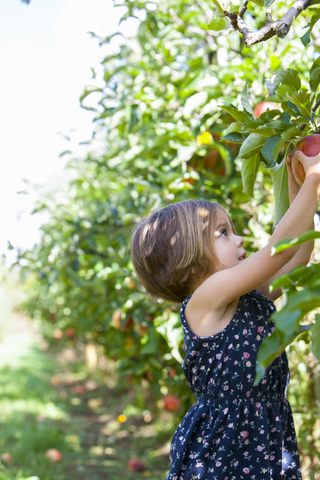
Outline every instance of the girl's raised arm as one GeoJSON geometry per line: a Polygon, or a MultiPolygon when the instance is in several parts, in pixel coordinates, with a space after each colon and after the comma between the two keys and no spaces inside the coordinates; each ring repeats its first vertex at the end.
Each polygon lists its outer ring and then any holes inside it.
{"type": "Polygon", "coordinates": [[[220,261],[219,252],[222,252],[223,260],[228,258],[227,254],[230,250],[230,258],[235,247],[239,250],[239,261],[233,266],[228,266],[225,261],[215,267],[213,275],[206,279],[195,291],[188,305],[188,315],[196,319],[198,334],[202,335],[201,331],[208,332],[208,325],[212,325],[210,336],[220,330],[230,321],[229,311],[235,310],[235,306],[239,297],[257,288],[272,279],[294,256],[300,247],[293,247],[272,256],[272,247],[278,242],[284,239],[296,237],[309,230],[319,202],[320,188],[320,154],[315,157],[307,157],[300,151],[297,158],[303,163],[306,173],[306,178],[300,190],[292,204],[278,225],[266,247],[242,261],[241,254],[242,245],[238,237],[217,225],[213,240],[216,253],[220,261]],[[216,328],[211,324],[216,322],[216,328]]]}

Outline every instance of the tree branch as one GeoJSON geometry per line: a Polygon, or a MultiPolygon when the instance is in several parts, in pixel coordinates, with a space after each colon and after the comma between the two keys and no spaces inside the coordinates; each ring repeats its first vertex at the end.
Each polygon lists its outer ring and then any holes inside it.
{"type": "Polygon", "coordinates": [[[256,32],[253,32],[244,21],[243,17],[247,7],[247,1],[239,15],[225,11],[225,14],[229,19],[233,28],[239,31],[243,37],[246,47],[250,48],[254,44],[267,40],[275,35],[282,39],[289,33],[292,24],[299,14],[310,6],[312,0],[296,0],[292,7],[288,11],[280,20],[272,21],[271,14],[268,10],[266,14],[267,21],[266,25],[256,32]]]}

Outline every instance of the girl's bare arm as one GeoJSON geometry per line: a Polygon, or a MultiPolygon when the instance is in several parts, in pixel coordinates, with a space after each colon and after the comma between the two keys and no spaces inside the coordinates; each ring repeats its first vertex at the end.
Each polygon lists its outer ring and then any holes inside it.
{"type": "Polygon", "coordinates": [[[267,246],[235,266],[218,271],[205,280],[195,291],[188,305],[188,315],[196,315],[198,324],[206,325],[217,322],[217,329],[213,328],[211,334],[222,329],[229,320],[225,314],[230,305],[234,303],[240,296],[249,292],[268,282],[286,265],[292,260],[300,247],[293,247],[271,256],[272,247],[278,242],[284,239],[296,237],[309,230],[319,202],[320,186],[320,154],[316,157],[307,157],[299,152],[299,158],[302,162],[306,171],[306,179],[295,199],[275,230],[267,246]]]}
{"type": "MultiPolygon", "coordinates": [[[[311,258],[314,247],[314,242],[312,241],[301,245],[297,252],[291,260],[270,279],[262,285],[257,288],[259,291],[269,298],[273,300],[277,299],[282,295],[282,291],[280,288],[270,292],[270,286],[271,282],[280,276],[286,274],[296,267],[302,265],[307,265],[311,258]]],[[[286,161],[288,173],[289,200],[291,205],[295,199],[299,192],[301,187],[296,181],[293,173],[291,161],[291,155],[288,155],[286,161]]],[[[313,218],[308,229],[309,230],[314,230],[314,221],[313,218]]]]}

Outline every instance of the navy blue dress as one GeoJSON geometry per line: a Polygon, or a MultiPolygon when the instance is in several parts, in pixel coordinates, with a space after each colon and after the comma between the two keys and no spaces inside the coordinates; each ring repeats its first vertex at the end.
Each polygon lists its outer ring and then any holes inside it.
{"type": "Polygon", "coordinates": [[[196,404],[190,409],[175,432],[170,449],[170,469],[167,480],[284,480],[301,479],[298,449],[291,409],[286,396],[289,379],[288,359],[285,352],[278,356],[271,365],[259,385],[253,386],[257,353],[263,339],[273,331],[274,325],[267,320],[275,309],[273,302],[256,290],[241,297],[237,310],[229,324],[218,334],[207,337],[199,337],[190,330],[185,318],[185,308],[190,297],[186,298],[181,307],[181,320],[184,333],[184,343],[186,355],[183,365],[183,370],[190,387],[197,400],[196,404]]]}

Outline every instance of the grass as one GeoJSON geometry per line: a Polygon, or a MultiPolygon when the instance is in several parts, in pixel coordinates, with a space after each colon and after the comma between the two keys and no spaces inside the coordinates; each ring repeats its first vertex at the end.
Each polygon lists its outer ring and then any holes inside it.
{"type": "Polygon", "coordinates": [[[15,337],[13,324],[23,320],[15,318],[6,298],[0,329],[1,339],[10,337],[12,349],[7,345],[2,351],[7,353],[0,356],[0,453],[9,452],[13,458],[13,462],[8,462],[0,468],[0,480],[64,480],[76,479],[109,480],[148,478],[155,480],[165,479],[169,467],[168,454],[169,443],[176,421],[169,413],[162,412],[156,419],[141,403],[142,388],[117,378],[112,364],[91,374],[81,359],[80,353],[68,349],[61,353],[39,350],[39,339],[27,335],[25,327],[23,343],[19,331],[15,337]],[[128,462],[133,456],[145,462],[146,468],[145,472],[132,472],[128,470],[128,462]],[[59,449],[63,456],[61,462],[53,463],[44,454],[51,448],[59,449]]]}

